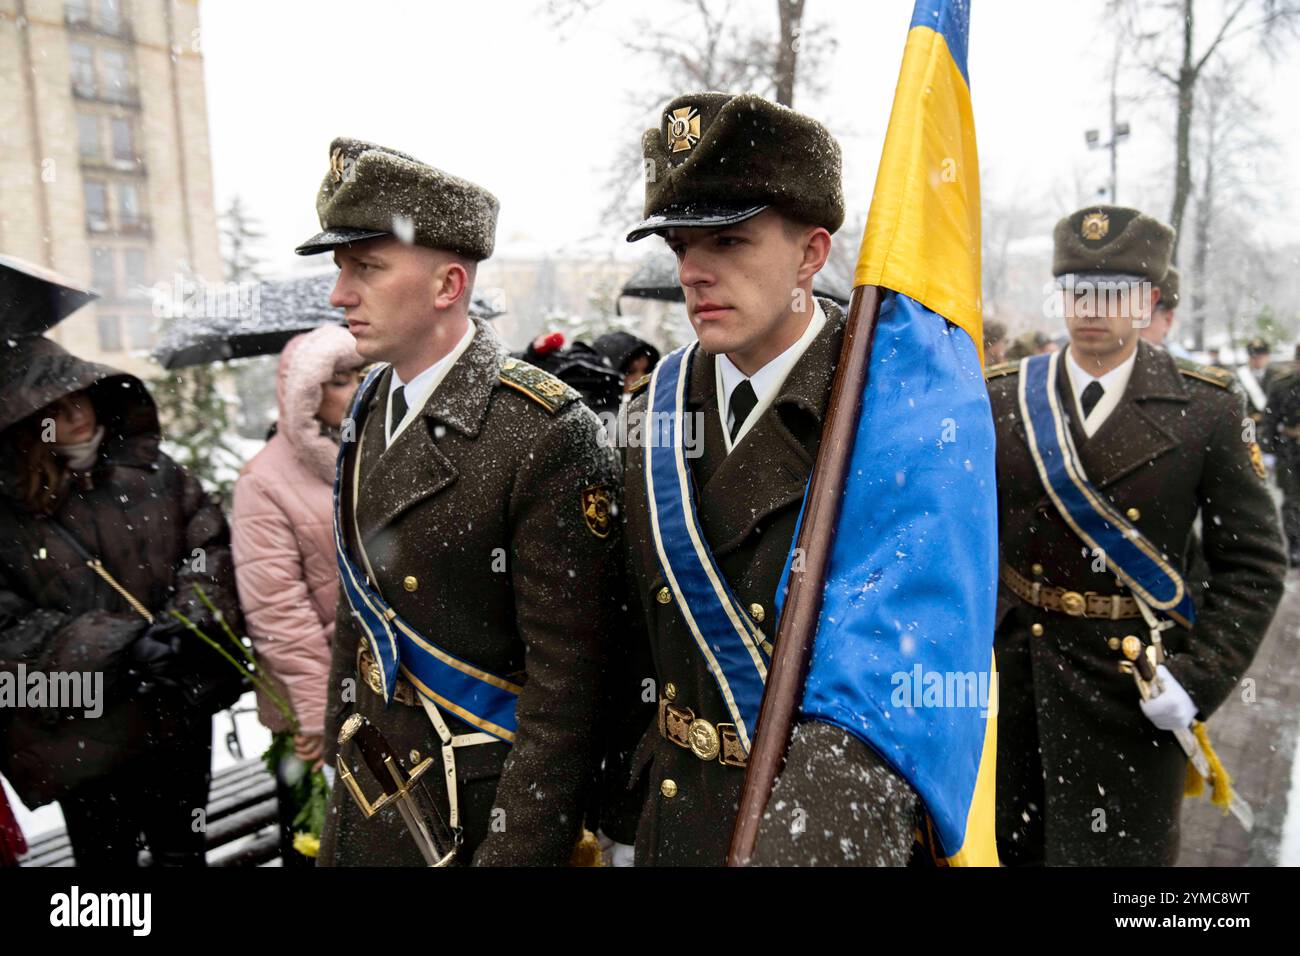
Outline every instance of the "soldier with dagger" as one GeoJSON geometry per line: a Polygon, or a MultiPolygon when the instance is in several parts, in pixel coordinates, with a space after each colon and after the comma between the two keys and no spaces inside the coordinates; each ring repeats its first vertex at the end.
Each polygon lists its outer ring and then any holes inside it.
{"type": "MultiPolygon", "coordinates": [[[[993,367],[986,372],[996,425],[1001,567],[995,648],[1000,673],[997,784],[999,857],[1009,865],[1170,865],[1178,858],[1180,810],[1190,763],[1199,775],[1211,777],[1225,806],[1226,777],[1207,753],[1205,722],[1245,675],[1280,600],[1285,565],[1278,524],[1258,446],[1244,424],[1245,408],[1230,374],[1173,357],[1141,340],[1171,258],[1173,230],[1134,209],[1093,205],[1057,223],[1053,264],[1071,344],[1063,351],[993,367]],[[1203,581],[1189,581],[1189,553],[1198,516],[1206,568],[1203,581]]],[[[1250,814],[1239,799],[1232,807],[1247,825],[1250,814]]]]}
{"type": "Polygon", "coordinates": [[[480,186],[377,144],[339,137],[330,145],[330,165],[317,194],[321,232],[297,248],[300,255],[331,253],[340,271],[330,302],[343,310],[360,354],[375,364],[346,419],[335,487],[335,532],[341,585],[326,717],[327,745],[337,740],[341,784],[333,792],[317,863],[324,865],[566,865],[581,834],[599,738],[598,707],[605,644],[618,618],[616,500],[618,461],[600,437],[599,421],[563,382],[512,357],[489,327],[467,314],[478,263],[492,254],[498,201],[480,186]]]}

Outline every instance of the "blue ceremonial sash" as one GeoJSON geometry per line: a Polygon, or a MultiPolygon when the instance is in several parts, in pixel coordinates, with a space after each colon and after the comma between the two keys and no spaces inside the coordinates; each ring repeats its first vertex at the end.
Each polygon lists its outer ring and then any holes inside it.
{"type": "Polygon", "coordinates": [[[743,747],[749,750],[762,699],[769,661],[763,646],[764,638],[733,594],[715,560],[697,517],[694,483],[681,438],[688,373],[698,342],[672,352],[659,363],[652,376],[647,404],[650,413],[644,431],[646,487],[651,526],[659,562],[682,614],[715,679],[743,747]]]}
{"type": "MultiPolygon", "coordinates": [[[[517,727],[515,705],[521,688],[442,649],[409,625],[381,596],[347,552],[343,527],[342,484],[345,479],[347,440],[341,441],[334,485],[334,534],[341,584],[347,600],[379,666],[385,704],[391,703],[399,670],[424,697],[482,731],[513,744],[517,727]]],[[[357,392],[349,417],[357,437],[359,469],[361,428],[358,415],[383,367],[371,372],[357,392]]]]}
{"type": "Polygon", "coordinates": [[[1066,522],[1085,544],[1103,554],[1108,567],[1143,603],[1188,628],[1195,619],[1194,605],[1182,576],[1159,551],[1092,486],[1084,472],[1067,423],[1062,412],[1057,382],[1063,350],[1047,355],[1035,355],[1023,359],[1020,366],[1019,403],[1031,453],[1044,488],[1066,522]]]}

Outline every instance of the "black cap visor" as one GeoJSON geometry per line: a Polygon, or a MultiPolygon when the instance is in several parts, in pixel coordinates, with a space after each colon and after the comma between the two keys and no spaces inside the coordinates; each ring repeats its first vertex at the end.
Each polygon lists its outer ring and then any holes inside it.
{"type": "Polygon", "coordinates": [[[338,227],[324,230],[298,246],[295,250],[296,254],[303,256],[313,255],[328,252],[338,246],[378,237],[391,236],[391,232],[347,227],[338,227]]]}
{"type": "Polygon", "coordinates": [[[671,205],[661,212],[644,220],[631,230],[626,237],[628,242],[635,242],[650,235],[674,228],[717,228],[737,224],[753,217],[769,208],[768,204],[754,206],[742,209],[713,207],[694,204],[671,205]]]}

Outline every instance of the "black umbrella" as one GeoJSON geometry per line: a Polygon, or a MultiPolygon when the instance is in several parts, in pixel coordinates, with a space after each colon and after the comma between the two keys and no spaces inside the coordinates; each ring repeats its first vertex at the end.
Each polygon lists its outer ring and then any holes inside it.
{"type": "MultiPolygon", "coordinates": [[[[213,362],[279,353],[292,337],[329,324],[344,324],[344,312],[329,305],[330,294],[337,279],[336,272],[307,277],[258,282],[255,296],[229,296],[217,302],[224,317],[197,315],[173,319],[152,355],[165,369],[172,370],[213,362]]],[[[487,319],[503,314],[478,296],[471,300],[470,314],[487,319]]]]}
{"type": "MultiPolygon", "coordinates": [[[[681,302],[685,299],[679,282],[677,261],[671,254],[656,252],[648,255],[639,268],[622,288],[619,296],[681,302]]],[[[843,306],[847,306],[852,286],[828,263],[813,280],[813,294],[831,299],[843,306]]]]}
{"type": "Polygon", "coordinates": [[[97,293],[77,285],[61,275],[37,265],[12,256],[0,255],[0,334],[13,338],[39,335],[82,306],[99,297],[97,293]]]}
{"type": "MultiPolygon", "coordinates": [[[[186,315],[173,319],[152,354],[165,369],[173,370],[217,361],[279,353],[292,337],[323,325],[343,323],[343,311],[329,306],[329,295],[334,283],[334,275],[325,274],[303,278],[262,281],[244,295],[214,296],[211,303],[200,301],[194,303],[199,314],[186,315]],[[210,306],[218,315],[200,314],[210,306]]],[[[209,290],[237,289],[235,283],[224,287],[216,285],[199,286],[209,290]]]]}

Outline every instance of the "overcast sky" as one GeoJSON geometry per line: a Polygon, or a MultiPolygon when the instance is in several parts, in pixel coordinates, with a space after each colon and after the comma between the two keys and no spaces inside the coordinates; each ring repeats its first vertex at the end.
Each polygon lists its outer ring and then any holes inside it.
{"type": "MultiPolygon", "coordinates": [[[[316,230],[313,203],[332,137],[346,134],[396,147],[490,188],[501,201],[498,256],[574,251],[628,255],[620,238],[627,222],[601,222],[606,197],[600,189],[615,150],[652,123],[660,103],[646,101],[638,118],[629,111],[640,90],[655,90],[655,63],[629,55],[620,44],[644,17],[666,18],[677,8],[668,0],[652,4],[607,0],[595,13],[557,33],[545,17],[542,0],[479,0],[475,3],[408,0],[224,0],[201,3],[202,31],[215,183],[221,209],[238,193],[268,233],[263,252],[274,272],[294,267],[293,246],[316,230]]],[[[1086,149],[1083,130],[1107,124],[1108,71],[1112,42],[1102,0],[974,0],[969,64],[986,200],[1028,199],[1051,219],[1087,202],[1108,177],[1107,154],[1086,149]]],[[[845,185],[851,215],[868,204],[912,5],[911,0],[807,0],[807,22],[826,22],[839,39],[839,53],[829,62],[800,61],[800,69],[821,73],[827,92],[794,104],[826,122],[845,147],[845,185]]],[[[1154,96],[1122,111],[1134,134],[1120,149],[1119,200],[1168,217],[1168,192],[1160,187],[1172,164],[1171,106],[1154,96]]],[[[1285,184],[1284,171],[1300,169],[1300,145],[1293,91],[1300,87],[1300,68],[1294,55],[1280,67],[1253,70],[1281,149],[1264,173],[1285,184]]],[[[1288,187],[1277,189],[1276,217],[1259,227],[1279,239],[1298,239],[1288,187]]],[[[740,7],[776,29],[773,0],[737,0],[740,7]]],[[[1206,0],[1205,22],[1219,0],[1206,0]]]]}

